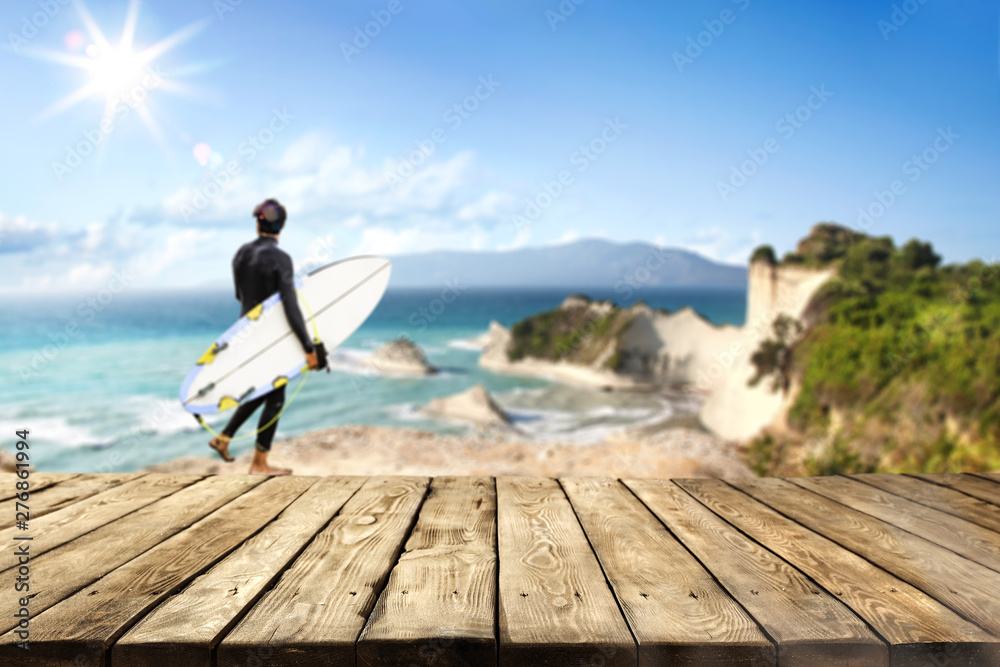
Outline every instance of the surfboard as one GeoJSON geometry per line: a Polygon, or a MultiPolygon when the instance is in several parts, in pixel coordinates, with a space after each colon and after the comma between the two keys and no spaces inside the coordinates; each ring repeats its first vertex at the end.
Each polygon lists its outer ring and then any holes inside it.
{"type": "MultiPolygon", "coordinates": [[[[279,293],[275,293],[243,316],[220,336],[197,361],[183,382],[180,392],[180,399],[185,409],[195,415],[211,414],[227,410],[254,399],[288,383],[307,369],[303,348],[288,323],[279,293]]],[[[297,283],[297,299],[310,337],[314,336],[314,324],[328,351],[338,346],[363,324],[382,298],[391,275],[391,263],[387,259],[371,256],[361,256],[335,262],[315,270],[297,283]]]]}

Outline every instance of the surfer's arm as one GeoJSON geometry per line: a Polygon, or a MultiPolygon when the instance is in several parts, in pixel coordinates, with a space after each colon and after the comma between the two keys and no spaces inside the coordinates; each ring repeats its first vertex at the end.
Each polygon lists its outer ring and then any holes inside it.
{"type": "Polygon", "coordinates": [[[314,353],[314,346],[310,338],[298,303],[294,281],[293,267],[289,258],[279,266],[279,290],[286,317],[290,327],[300,342],[306,354],[314,353]]]}
{"type": "Polygon", "coordinates": [[[240,290],[238,274],[237,269],[238,262],[242,251],[238,251],[234,258],[232,262],[233,280],[234,280],[235,296],[237,301],[242,301],[240,290]]]}

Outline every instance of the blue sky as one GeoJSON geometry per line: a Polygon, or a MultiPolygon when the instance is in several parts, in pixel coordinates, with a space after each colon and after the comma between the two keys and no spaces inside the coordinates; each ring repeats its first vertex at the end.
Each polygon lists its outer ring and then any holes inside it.
{"type": "Polygon", "coordinates": [[[133,285],[162,288],[228,284],[230,255],[253,234],[250,211],[263,197],[278,196],[291,212],[281,244],[301,263],[364,253],[390,254],[443,248],[497,250],[599,236],[690,248],[718,260],[744,264],[753,246],[766,242],[785,252],[817,221],[838,221],[875,234],[930,239],[947,260],[992,259],[1000,243],[1000,114],[997,1],[802,2],[748,0],[674,3],[519,1],[374,0],[350,3],[201,0],[90,1],[82,13],[71,0],[9,0],[0,11],[3,155],[0,165],[0,289],[7,291],[91,289],[124,272],[133,285]],[[87,28],[86,14],[116,46],[131,10],[135,17],[133,54],[187,29],[180,41],[141,68],[126,57],[116,61],[87,28]],[[101,84],[75,104],[52,113],[57,102],[94,80],[101,84]],[[59,63],[66,55],[100,69],[93,71],[59,63]]]}

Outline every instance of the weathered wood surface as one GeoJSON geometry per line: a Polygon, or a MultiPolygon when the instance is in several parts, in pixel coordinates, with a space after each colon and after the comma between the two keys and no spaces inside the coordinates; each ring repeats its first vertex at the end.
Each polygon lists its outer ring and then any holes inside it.
{"type": "Polygon", "coordinates": [[[106,665],[109,645],[141,616],[197,575],[239,545],[272,519],[316,480],[308,477],[286,477],[269,479],[216,510],[187,529],[174,535],[47,610],[35,620],[29,660],[13,645],[18,638],[10,633],[0,637],[0,660],[20,658],[20,665],[43,665],[58,661],[73,661],[84,655],[88,665],[106,665]]]}
{"type": "Polygon", "coordinates": [[[0,530],[7,547],[0,571],[10,585],[0,590],[0,665],[338,665],[369,667],[544,665],[995,665],[1000,664],[1000,573],[992,568],[1000,534],[1000,476],[985,474],[730,480],[621,480],[594,478],[390,477],[266,478],[242,475],[32,475],[32,502],[43,514],[32,515],[28,530],[0,530]],[[17,647],[23,630],[16,615],[25,604],[30,610],[30,654],[17,647]],[[30,571],[30,591],[13,588],[30,571]],[[30,550],[28,564],[18,564],[18,548],[30,550]]]}
{"type": "Polygon", "coordinates": [[[638,665],[766,665],[775,662],[775,648],[750,616],[714,581],[712,577],[688,551],[628,489],[615,479],[565,478],[561,482],[604,570],[638,644],[638,665]]]}
{"type": "Polygon", "coordinates": [[[263,656],[273,665],[355,665],[355,644],[410,530],[425,495],[429,479],[420,477],[373,477],[349,500],[340,513],[313,541],[278,582],[220,644],[217,650],[218,664],[235,667],[263,656]]]}
{"type": "Polygon", "coordinates": [[[890,644],[894,665],[1000,665],[1000,641],[919,590],[824,537],[798,524],[720,480],[677,480],[678,484],[718,515],[807,575],[822,587],[852,609],[890,644]]]}
{"type": "Polygon", "coordinates": [[[774,554],[746,537],[705,507],[671,480],[633,480],[624,481],[643,502],[703,563],[707,563],[722,586],[749,611],[761,626],[777,643],[779,664],[824,664],[889,665],[889,648],[847,607],[835,597],[822,590],[804,575],[774,554]]]}
{"type": "Polygon", "coordinates": [[[1000,534],[936,509],[922,508],[914,502],[846,477],[833,476],[820,478],[798,478],[790,480],[797,484],[842,504],[880,519],[936,543],[994,570],[1000,571],[1000,534]]]}
{"type": "MultiPolygon", "coordinates": [[[[87,474],[74,477],[38,490],[33,479],[29,481],[32,487],[29,496],[29,521],[33,521],[78,501],[142,476],[138,474],[87,474]]],[[[3,526],[14,526],[17,497],[0,502],[0,517],[3,517],[3,526]]]]}
{"type": "Polygon", "coordinates": [[[117,667],[145,665],[212,665],[212,652],[222,638],[305,547],[315,534],[324,527],[365,481],[363,477],[326,477],[313,484],[283,511],[280,516],[236,551],[144,618],[114,645],[113,664],[117,667]]]}
{"type": "MultiPolygon", "coordinates": [[[[30,521],[30,534],[32,538],[32,554],[36,556],[62,545],[97,528],[146,506],[200,480],[201,476],[189,475],[158,475],[144,480],[141,476],[63,508],[39,519],[30,521]]],[[[15,528],[0,531],[0,544],[9,543],[18,535],[25,533],[15,528]]]]}
{"type": "Polygon", "coordinates": [[[946,548],[871,516],[839,504],[789,481],[775,479],[731,480],[732,485],[797,522],[866,559],[931,596],[999,638],[1000,635],[1000,574],[969,560],[946,548]]]}
{"type": "Polygon", "coordinates": [[[636,646],[583,531],[568,500],[555,480],[529,477],[503,477],[497,479],[499,575],[499,664],[505,666],[595,663],[616,666],[636,665],[636,646]]]}
{"type": "MultiPolygon", "coordinates": [[[[79,477],[79,473],[57,473],[31,472],[28,478],[29,490],[31,495],[60,483],[79,477]]],[[[0,474],[0,482],[2,486],[0,490],[0,501],[5,501],[14,498],[16,494],[21,493],[16,486],[17,482],[23,481],[16,473],[5,472],[0,474]]]]}
{"type": "Polygon", "coordinates": [[[880,474],[851,475],[853,478],[912,501],[953,515],[972,522],[996,532],[1000,532],[1000,507],[944,486],[904,475],[880,474]]]}
{"type": "Polygon", "coordinates": [[[496,663],[495,612],[497,602],[496,493],[493,478],[443,477],[434,479],[413,531],[358,641],[358,666],[409,665],[415,653],[429,664],[442,667],[496,663]]]}
{"type": "MultiPolygon", "coordinates": [[[[30,609],[33,614],[38,614],[180,531],[222,505],[229,502],[263,481],[263,478],[237,475],[226,475],[207,479],[177,492],[140,510],[101,527],[79,538],[32,559],[30,564],[32,584],[30,609]]],[[[18,626],[14,616],[21,595],[11,587],[3,587],[0,591],[0,632],[6,632],[18,626]]]]}
{"type": "Polygon", "coordinates": [[[1000,507],[1000,482],[982,476],[963,474],[941,474],[935,475],[922,474],[913,476],[936,484],[942,485],[1000,507]]]}

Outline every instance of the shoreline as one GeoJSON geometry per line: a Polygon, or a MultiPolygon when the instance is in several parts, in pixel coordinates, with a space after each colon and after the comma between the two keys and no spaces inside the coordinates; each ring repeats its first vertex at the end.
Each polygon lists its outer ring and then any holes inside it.
{"type": "MultiPolygon", "coordinates": [[[[687,477],[754,477],[752,471],[742,459],[738,446],[687,423],[668,425],[658,428],[629,429],[609,435],[596,444],[583,444],[528,439],[507,433],[485,432],[474,435],[445,434],[406,428],[352,425],[316,430],[275,443],[270,460],[271,465],[291,468],[296,475],[467,475],[560,477],[571,476],[682,478],[687,477]]],[[[246,443],[232,451],[237,460],[228,464],[213,454],[206,443],[204,456],[187,456],[141,468],[138,472],[206,474],[246,473],[252,453],[252,445],[246,443]]]]}

